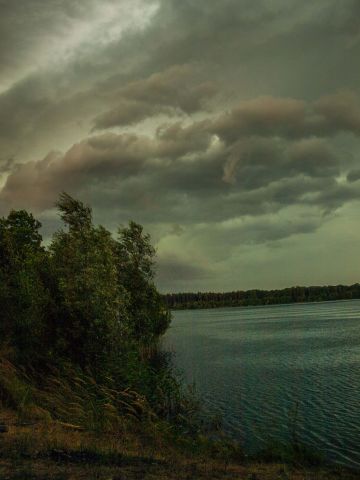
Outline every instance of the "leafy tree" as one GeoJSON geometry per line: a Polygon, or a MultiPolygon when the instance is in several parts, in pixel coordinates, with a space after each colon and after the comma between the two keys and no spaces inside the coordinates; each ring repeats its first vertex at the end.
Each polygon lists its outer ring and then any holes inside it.
{"type": "Polygon", "coordinates": [[[130,222],[128,227],[119,227],[119,235],[116,247],[118,274],[118,280],[128,293],[129,297],[128,308],[128,327],[129,333],[135,340],[147,343],[153,341],[166,331],[170,322],[170,314],[154,284],[154,259],[155,251],[150,242],[150,235],[143,233],[143,227],[135,222],[130,222]]]}
{"type": "Polygon", "coordinates": [[[27,369],[30,376],[35,372],[40,373],[35,380],[41,382],[44,375],[55,366],[58,372],[64,372],[69,361],[76,370],[90,370],[100,384],[116,388],[130,388],[145,396],[156,412],[162,414],[174,404],[174,399],[180,398],[180,386],[172,374],[170,366],[157,349],[157,338],[164,333],[170,322],[170,314],[154,284],[154,249],[151,245],[149,235],[145,234],[141,226],[133,222],[126,227],[120,228],[118,239],[112,238],[111,233],[101,226],[93,226],[91,208],[63,192],[56,204],[65,226],[56,232],[49,247],[43,248],[40,230],[41,224],[29,213],[23,210],[11,212],[8,217],[0,219],[0,344],[10,343],[16,354],[16,363],[27,369]]]}
{"type": "Polygon", "coordinates": [[[16,351],[19,357],[26,359],[43,350],[43,343],[46,337],[47,316],[50,299],[49,291],[46,284],[47,255],[41,244],[42,238],[39,232],[41,225],[32,215],[23,210],[18,211],[11,211],[8,217],[0,219],[0,300],[1,306],[0,321],[0,333],[1,339],[16,347],[16,351]]]}
{"type": "Polygon", "coordinates": [[[59,304],[58,323],[58,348],[76,363],[83,366],[90,365],[94,368],[99,367],[110,357],[124,332],[127,296],[125,290],[117,281],[117,273],[114,243],[109,232],[102,227],[93,227],[91,209],[68,195],[64,193],[60,197],[57,205],[63,220],[68,229],[58,231],[55,235],[50,248],[53,273],[57,280],[59,304]]]}
{"type": "Polygon", "coordinates": [[[63,192],[56,204],[65,227],[56,232],[48,249],[43,248],[39,230],[41,225],[32,215],[23,210],[11,212],[7,218],[0,219],[0,300],[2,308],[0,315],[0,341],[7,341],[15,347],[18,357],[23,363],[46,360],[57,364],[66,359],[83,368],[89,368],[100,376],[110,373],[126,384],[153,385],[148,372],[150,367],[143,355],[143,345],[153,345],[169,324],[170,315],[154,285],[154,249],[151,245],[149,235],[145,234],[141,226],[133,222],[121,229],[117,241],[103,226],[93,226],[91,208],[63,192]]]}

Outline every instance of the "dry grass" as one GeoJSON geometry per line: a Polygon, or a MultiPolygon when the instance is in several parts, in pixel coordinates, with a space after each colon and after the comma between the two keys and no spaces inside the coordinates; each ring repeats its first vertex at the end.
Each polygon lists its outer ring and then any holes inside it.
{"type": "Polygon", "coordinates": [[[184,451],[175,444],[159,442],[155,434],[149,433],[147,427],[137,424],[132,429],[130,424],[115,433],[97,433],[93,431],[80,431],[56,422],[39,422],[33,425],[23,426],[17,425],[17,414],[8,410],[2,410],[2,416],[9,426],[9,431],[0,436],[0,478],[12,480],[43,480],[48,479],[65,480],[96,479],[100,480],[151,479],[167,480],[226,479],[269,480],[277,479],[290,480],[332,480],[360,478],[359,474],[341,470],[293,468],[277,463],[273,464],[238,462],[230,461],[226,458],[220,458],[204,450],[184,451]]]}
{"type": "MultiPolygon", "coordinates": [[[[0,352],[0,404],[10,407],[17,412],[19,422],[25,422],[37,420],[47,421],[56,420],[75,425],[85,429],[99,431],[112,431],[128,420],[145,420],[149,422],[157,421],[157,417],[144,397],[128,388],[121,390],[97,383],[91,374],[85,374],[70,366],[62,367],[61,372],[53,367],[44,378],[29,374],[18,368],[0,352]]],[[[112,385],[110,378],[108,384],[112,385]]]]}
{"type": "Polygon", "coordinates": [[[157,479],[162,480],[231,479],[266,480],[280,479],[287,480],[327,480],[360,478],[358,474],[343,470],[291,468],[278,463],[265,464],[245,461],[239,447],[229,442],[211,442],[205,437],[192,438],[185,435],[180,436],[174,432],[169,423],[159,420],[144,398],[129,389],[119,391],[96,383],[90,375],[79,374],[70,368],[61,372],[54,371],[40,382],[14,366],[4,355],[0,355],[0,422],[8,426],[8,432],[0,434],[0,480],[19,480],[74,480],[87,479],[108,480],[157,479]]]}

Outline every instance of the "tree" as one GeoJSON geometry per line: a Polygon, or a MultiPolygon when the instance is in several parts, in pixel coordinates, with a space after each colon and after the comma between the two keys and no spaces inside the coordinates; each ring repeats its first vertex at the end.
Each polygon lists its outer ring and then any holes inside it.
{"type": "Polygon", "coordinates": [[[123,287],[118,284],[115,250],[115,245],[110,233],[102,227],[93,227],[91,209],[87,206],[64,193],[60,197],[57,206],[68,230],[61,230],[56,233],[50,247],[53,274],[57,279],[59,303],[58,326],[58,347],[62,353],[69,356],[74,362],[83,366],[91,364],[94,368],[101,365],[109,359],[124,333],[127,295],[123,287]]]}
{"type": "Polygon", "coordinates": [[[140,343],[152,344],[169,326],[170,315],[154,285],[154,249],[151,245],[149,235],[144,234],[141,226],[133,222],[127,227],[120,229],[119,240],[113,239],[110,232],[101,226],[93,226],[91,208],[63,192],[60,196],[57,206],[65,227],[56,232],[48,249],[42,247],[42,238],[39,232],[41,225],[33,216],[25,211],[11,212],[7,218],[0,219],[0,333],[2,341],[8,340],[23,360],[44,358],[57,361],[66,359],[83,368],[91,366],[94,373],[106,373],[107,365],[119,364],[119,359],[123,358],[126,365],[126,354],[138,356],[140,343]]]}
{"type": "Polygon", "coordinates": [[[41,225],[33,216],[24,210],[11,211],[7,218],[0,219],[0,300],[1,306],[0,321],[0,334],[2,341],[7,341],[16,348],[17,356],[22,359],[31,358],[35,352],[43,351],[43,342],[46,337],[47,316],[50,297],[46,282],[47,255],[41,244],[42,238],[39,232],[41,225]]]}
{"type": "Polygon", "coordinates": [[[142,226],[134,222],[130,222],[128,227],[120,227],[118,232],[119,234],[116,251],[117,255],[117,260],[118,280],[128,293],[129,297],[128,308],[128,326],[130,335],[136,340],[150,342],[156,339],[165,332],[170,323],[170,314],[154,284],[154,259],[155,251],[150,242],[150,235],[144,234],[142,226]]]}

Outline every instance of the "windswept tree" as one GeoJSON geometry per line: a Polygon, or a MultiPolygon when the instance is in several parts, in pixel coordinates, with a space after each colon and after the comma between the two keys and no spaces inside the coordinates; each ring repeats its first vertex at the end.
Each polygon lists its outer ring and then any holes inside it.
{"type": "Polygon", "coordinates": [[[95,227],[92,222],[91,208],[64,193],[60,196],[57,206],[67,229],[58,231],[54,236],[50,249],[53,273],[57,280],[59,303],[58,326],[58,348],[71,359],[82,366],[91,365],[95,368],[103,363],[110,357],[122,334],[125,334],[127,293],[118,281],[114,243],[110,233],[102,227],[95,227]]]}
{"type": "Polygon", "coordinates": [[[150,242],[150,236],[144,233],[142,226],[134,222],[130,222],[128,227],[120,227],[118,232],[119,234],[116,246],[117,260],[118,280],[128,293],[129,297],[128,308],[128,325],[130,334],[138,341],[149,342],[153,341],[165,332],[170,323],[170,314],[154,284],[154,262],[155,250],[150,242]]]}
{"type": "Polygon", "coordinates": [[[17,354],[24,359],[33,357],[34,353],[40,353],[44,348],[44,342],[47,336],[47,319],[50,301],[50,293],[47,286],[48,261],[45,249],[41,246],[42,238],[39,232],[41,225],[33,216],[24,210],[11,211],[7,218],[0,218],[0,337],[3,342],[7,342],[16,347],[17,354]]]}
{"type": "Polygon", "coordinates": [[[158,374],[160,356],[154,347],[159,336],[164,333],[170,322],[170,315],[154,285],[154,249],[151,245],[150,238],[137,223],[130,222],[129,226],[120,228],[118,238],[113,238],[110,232],[103,227],[94,225],[91,208],[63,192],[56,204],[64,225],[54,235],[48,248],[44,248],[40,231],[41,224],[30,214],[23,210],[11,212],[8,217],[0,220],[0,345],[9,344],[15,354],[16,365],[20,364],[31,376],[34,371],[41,374],[36,378],[41,384],[42,378],[54,366],[61,372],[69,361],[76,370],[90,371],[97,381],[113,388],[131,388],[145,396],[154,409],[161,413],[168,404],[168,396],[179,395],[179,388],[169,369],[161,362],[162,374],[158,374]],[[159,391],[164,399],[159,402],[159,391]]]}
{"type": "Polygon", "coordinates": [[[115,240],[109,231],[93,224],[91,208],[63,192],[56,205],[65,226],[54,234],[52,241],[46,250],[42,245],[42,238],[39,232],[41,225],[32,215],[23,210],[11,212],[7,218],[0,219],[0,340],[13,346],[19,359],[24,362],[44,359],[57,362],[67,360],[83,368],[91,368],[94,373],[107,375],[112,364],[112,371],[125,379],[132,369],[130,376],[139,378],[139,369],[143,368],[139,362],[143,345],[154,344],[159,336],[164,333],[170,322],[170,315],[155,287],[154,280],[154,249],[151,245],[149,235],[145,234],[141,226],[133,222],[119,230],[119,237],[115,240]]]}

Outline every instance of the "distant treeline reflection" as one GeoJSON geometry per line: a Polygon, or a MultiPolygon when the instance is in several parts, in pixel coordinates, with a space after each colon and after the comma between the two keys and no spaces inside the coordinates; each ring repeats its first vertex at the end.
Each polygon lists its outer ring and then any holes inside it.
{"type": "Polygon", "coordinates": [[[162,295],[169,308],[174,309],[191,309],[248,306],[296,303],[354,299],[360,299],[360,284],[357,283],[349,286],[342,285],[328,286],[313,286],[307,287],[299,286],[276,290],[258,290],[236,291],[219,293],[211,292],[185,293],[175,293],[162,295]]]}

